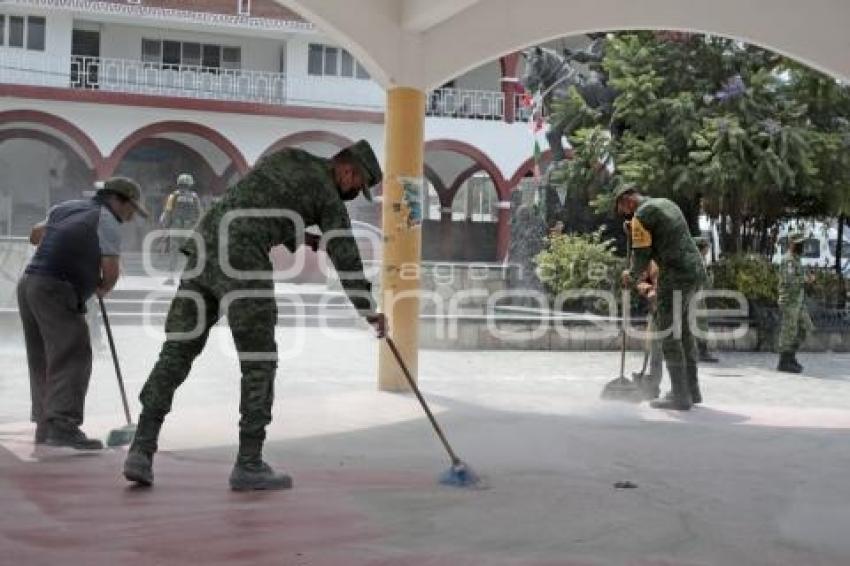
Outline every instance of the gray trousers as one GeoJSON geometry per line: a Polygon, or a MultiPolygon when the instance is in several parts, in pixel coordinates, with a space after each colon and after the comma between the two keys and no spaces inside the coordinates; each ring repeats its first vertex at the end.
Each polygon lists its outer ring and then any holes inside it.
{"type": "Polygon", "coordinates": [[[32,404],[31,418],[35,422],[61,428],[77,428],[83,421],[85,399],[92,370],[92,353],[89,333],[84,314],[80,308],[76,292],[71,284],[51,277],[25,274],[20,280],[17,289],[18,306],[23,328],[29,369],[32,404]]]}

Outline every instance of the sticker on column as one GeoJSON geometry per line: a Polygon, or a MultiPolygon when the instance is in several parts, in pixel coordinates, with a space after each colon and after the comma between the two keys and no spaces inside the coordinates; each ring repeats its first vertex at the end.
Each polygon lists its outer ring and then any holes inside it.
{"type": "Polygon", "coordinates": [[[402,189],[402,201],[404,205],[402,212],[405,217],[406,225],[408,229],[421,226],[422,221],[423,201],[423,177],[409,177],[399,176],[398,181],[402,189]]]}

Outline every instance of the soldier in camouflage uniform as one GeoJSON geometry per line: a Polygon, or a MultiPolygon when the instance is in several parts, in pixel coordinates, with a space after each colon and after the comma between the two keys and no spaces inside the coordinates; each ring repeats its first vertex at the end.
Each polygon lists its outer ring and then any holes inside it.
{"type": "Polygon", "coordinates": [[[780,270],[779,297],[778,301],[782,314],[782,321],[778,347],[780,355],[777,371],[793,373],[801,373],[803,368],[796,358],[796,353],[808,333],[812,329],[813,325],[805,304],[805,288],[806,276],[801,261],[802,245],[804,238],[802,234],[791,234],[789,238],[789,250],[783,259],[780,270]]]}
{"type": "MultiPolygon", "coordinates": [[[[167,198],[159,220],[161,228],[167,230],[189,230],[193,228],[201,217],[202,211],[201,201],[196,191],[193,190],[194,180],[190,174],[185,173],[178,176],[176,189],[167,198]]],[[[179,248],[184,243],[186,238],[178,234],[169,236],[164,240],[169,258],[169,271],[171,275],[164,284],[173,284],[173,274],[178,271],[178,265],[181,261],[179,248]]]]}
{"type": "Polygon", "coordinates": [[[636,284],[652,259],[658,264],[659,274],[657,297],[656,332],[661,332],[662,348],[671,382],[671,392],[662,399],[651,401],[650,405],[655,408],[682,410],[689,410],[693,404],[702,402],[698,383],[697,350],[690,324],[690,303],[697,290],[704,284],[706,277],[705,269],[682,212],[677,205],[668,199],[643,197],[633,185],[624,185],[614,193],[614,203],[620,215],[631,216],[631,233],[633,260],[630,269],[624,272],[622,277],[624,286],[636,284]]]}
{"type": "MultiPolygon", "coordinates": [[[[189,239],[182,248],[188,262],[165,323],[167,337],[158,360],[140,394],[142,408],[137,431],[123,468],[126,479],[146,486],[153,482],[152,461],[164,416],[170,411],[175,389],[186,379],[193,361],[204,348],[210,329],[222,315],[226,315],[239,356],[242,371],[238,455],[230,480],[232,490],[290,488],[292,480],[285,474],[276,473],[261,459],[266,426],[272,419],[273,383],[278,361],[274,333],[277,315],[269,253],[271,247],[282,244],[292,252],[304,237],[303,228],[316,224],[323,232],[340,231],[328,240],[327,251],[354,306],[383,338],[387,328],[384,316],[377,313],[369,282],[364,276],[359,250],[350,232],[351,225],[345,202],[362,193],[370,199],[369,188],[382,180],[381,169],[369,144],[363,139],[326,160],[298,149],[285,149],[266,157],[211,208],[195,228],[197,238],[189,239]],[[300,217],[304,224],[297,227],[292,217],[300,217]]],[[[307,241],[315,249],[316,241],[307,241]]]]}

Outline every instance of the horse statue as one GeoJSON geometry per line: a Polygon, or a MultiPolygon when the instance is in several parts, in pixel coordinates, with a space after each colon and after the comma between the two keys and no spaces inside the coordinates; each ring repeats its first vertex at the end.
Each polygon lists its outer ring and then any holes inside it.
{"type": "MultiPolygon", "coordinates": [[[[612,113],[614,100],[617,95],[616,91],[607,84],[607,77],[603,71],[600,64],[604,55],[604,38],[598,37],[586,48],[580,51],[564,50],[563,55],[550,48],[536,47],[522,52],[526,62],[525,73],[520,82],[528,92],[542,94],[542,113],[552,116],[552,101],[566,98],[573,86],[589,107],[608,116],[612,113]],[[590,71],[583,71],[573,63],[587,64],[590,71]]],[[[565,153],[562,141],[563,134],[572,130],[582,117],[578,115],[564,118],[550,124],[546,137],[552,152],[553,162],[565,159],[565,153]]]]}

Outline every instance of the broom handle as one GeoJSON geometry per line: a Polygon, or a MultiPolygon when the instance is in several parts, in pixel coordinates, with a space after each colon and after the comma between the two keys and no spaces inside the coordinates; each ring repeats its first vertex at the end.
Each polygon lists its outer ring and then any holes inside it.
{"type": "MultiPolygon", "coordinates": [[[[626,334],[626,309],[630,309],[630,297],[627,292],[624,293],[623,308],[623,315],[621,319],[621,353],[620,378],[625,378],[625,364],[627,337],[626,334]]],[[[632,259],[631,233],[630,226],[630,221],[623,222],[624,233],[626,233],[627,261],[628,268],[631,269],[632,259]]]]}
{"type": "Polygon", "coordinates": [[[98,295],[98,299],[104,323],[112,356],[117,378],[126,419],[128,425],[132,424],[132,421],[128,404],[122,376],[112,333],[103,298],[98,295]]]}
{"type": "Polygon", "coordinates": [[[455,454],[441,429],[417,386],[401,356],[393,340],[388,336],[386,336],[386,341],[394,356],[399,364],[408,383],[414,392],[431,423],[436,433],[444,446],[450,457],[453,465],[457,465],[461,463],[460,459],[455,454]]]}

